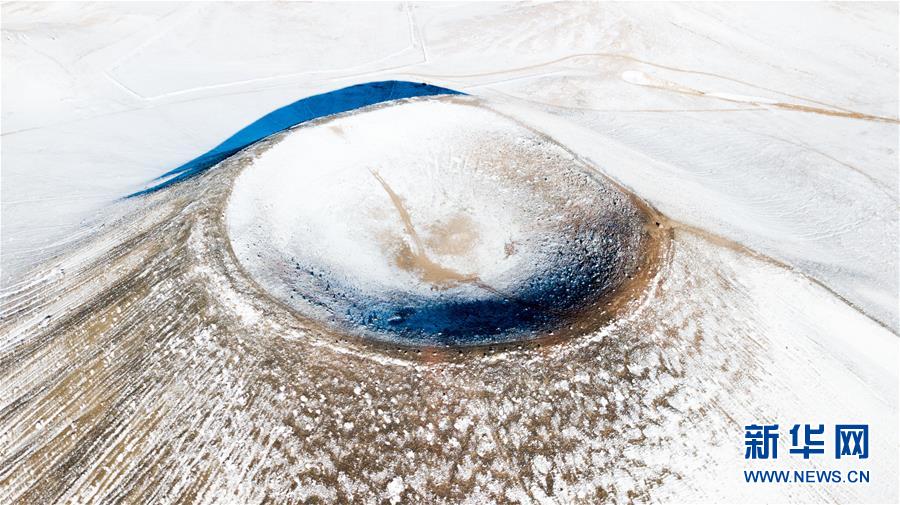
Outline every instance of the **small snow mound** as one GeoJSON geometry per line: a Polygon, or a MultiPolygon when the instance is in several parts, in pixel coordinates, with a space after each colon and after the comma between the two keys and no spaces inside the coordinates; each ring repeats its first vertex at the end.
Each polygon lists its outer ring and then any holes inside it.
{"type": "Polygon", "coordinates": [[[395,504],[400,502],[402,492],[405,490],[406,486],[402,478],[398,476],[391,480],[387,487],[387,492],[389,497],[390,503],[395,504]]]}

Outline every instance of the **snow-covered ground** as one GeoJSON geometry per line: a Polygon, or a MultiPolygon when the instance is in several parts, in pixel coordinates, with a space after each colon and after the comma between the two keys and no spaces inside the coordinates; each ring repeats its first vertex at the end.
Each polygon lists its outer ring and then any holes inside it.
{"type": "Polygon", "coordinates": [[[2,7],[2,139],[0,261],[3,289],[0,412],[10,412],[0,431],[0,497],[98,498],[119,493],[208,501],[227,492],[242,502],[259,502],[270,492],[289,500],[350,498],[554,501],[897,501],[898,219],[898,8],[896,4],[71,4],[6,3],[2,7]],[[115,202],[265,114],[299,98],[357,83],[390,79],[425,81],[476,95],[492,110],[552,138],[664,214],[673,234],[667,262],[622,319],[595,334],[541,350],[514,350],[445,366],[309,335],[290,323],[282,308],[265,306],[250,283],[225,272],[217,229],[224,182],[239,176],[237,162],[202,180],[166,196],[115,202]],[[753,423],[870,423],[872,456],[866,462],[824,459],[790,469],[869,468],[871,485],[752,485],[743,483],[743,425],[753,423]],[[74,474],[64,462],[81,452],[65,435],[94,430],[102,452],[74,474]],[[191,372],[167,382],[153,373],[168,360],[191,372]],[[121,300],[91,298],[96,293],[117,293],[128,279],[135,287],[121,300]],[[79,306],[93,311],[54,330],[59,314],[79,314],[79,306]],[[266,354],[273,348],[305,354],[299,361],[266,354]],[[196,320],[181,307],[216,316],[216,324],[196,320]],[[158,417],[129,406],[135,399],[157,408],[158,417]],[[40,484],[41,476],[69,483],[66,490],[40,484]],[[143,464],[155,480],[135,484],[143,464]],[[160,277],[173,265],[187,265],[170,279],[160,277]],[[259,432],[293,434],[277,442],[259,432]],[[132,273],[152,263],[153,273],[132,273]]]}
{"type": "MultiPolygon", "coordinates": [[[[114,199],[212,146],[266,112],[304,96],[358,82],[395,78],[423,80],[487,97],[501,97],[587,128],[586,147],[591,160],[672,216],[722,234],[802,270],[896,331],[897,255],[897,9],[895,5],[745,5],[491,4],[485,5],[379,4],[364,6],[289,5],[265,8],[239,4],[45,5],[11,3],[3,6],[3,276],[9,278],[40,257],[42,248],[62,240],[114,199]]],[[[579,132],[553,128],[541,117],[541,129],[565,137],[579,132]]]]}

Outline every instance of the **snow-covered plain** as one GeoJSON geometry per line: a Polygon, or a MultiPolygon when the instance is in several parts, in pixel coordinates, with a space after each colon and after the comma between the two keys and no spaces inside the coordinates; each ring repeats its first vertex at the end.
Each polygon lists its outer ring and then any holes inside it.
{"type": "MultiPolygon", "coordinates": [[[[69,236],[110,201],[210,147],[261,115],[297,98],[359,82],[393,78],[421,80],[522,105],[589,129],[585,154],[607,172],[674,217],[714,231],[794,266],[820,281],[873,317],[897,330],[897,122],[897,13],[894,5],[731,5],[501,4],[479,5],[381,4],[362,7],[312,5],[259,8],[248,5],[38,5],[13,3],[3,6],[3,211],[4,279],[9,279],[40,257],[43,248],[69,236]],[[620,152],[626,147],[644,157],[623,166],[620,152]],[[668,191],[676,180],[680,191],[668,191]]],[[[558,135],[579,134],[566,126],[558,135]]]]}
{"type": "Polygon", "coordinates": [[[629,5],[615,4],[276,4],[9,4],[2,5],[2,313],[0,351],[0,501],[155,497],[164,500],[261,502],[265,500],[388,501],[803,501],[893,502],[897,500],[898,62],[896,4],[714,4],[629,5]],[[229,255],[223,212],[233,179],[270,145],[262,145],[193,182],[145,199],[114,202],[285,102],[347,85],[385,79],[422,80],[477,95],[487,106],[552,138],[662,212],[673,235],[666,260],[652,281],[604,330],[540,349],[528,347],[459,358],[381,349],[311,330],[266,298],[229,255]],[[762,422],[811,423],[865,422],[871,425],[872,454],[867,461],[772,461],[770,467],[871,469],[871,485],[745,485],[743,460],[743,425],[762,422]]]}

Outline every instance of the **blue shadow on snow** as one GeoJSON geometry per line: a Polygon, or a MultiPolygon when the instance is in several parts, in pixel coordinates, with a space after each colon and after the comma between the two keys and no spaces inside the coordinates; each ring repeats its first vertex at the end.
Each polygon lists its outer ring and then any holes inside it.
{"type": "Polygon", "coordinates": [[[329,92],[304,98],[269,113],[245,127],[212,149],[155,179],[158,183],[146,189],[130,194],[126,198],[134,197],[154,192],[192,177],[208,169],[246,147],[271,135],[308,121],[327,116],[337,114],[380,103],[412,97],[440,95],[466,94],[458,91],[422,83],[392,80],[359,84],[329,92]]]}

